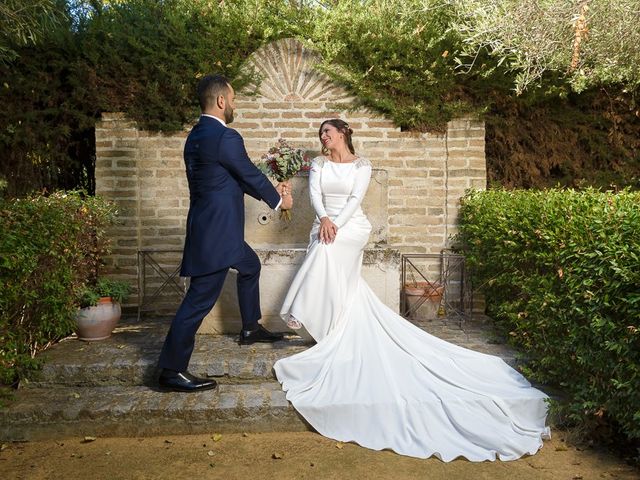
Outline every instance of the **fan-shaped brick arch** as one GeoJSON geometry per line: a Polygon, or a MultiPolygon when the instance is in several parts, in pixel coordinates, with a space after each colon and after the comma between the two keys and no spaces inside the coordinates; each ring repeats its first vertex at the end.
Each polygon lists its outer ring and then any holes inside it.
{"type": "Polygon", "coordinates": [[[293,39],[284,39],[267,45],[253,54],[249,64],[261,74],[262,80],[259,87],[261,96],[271,101],[316,102],[343,100],[347,98],[344,92],[336,86],[324,75],[314,70],[313,66],[317,61],[317,56],[304,47],[301,43],[293,39]]]}

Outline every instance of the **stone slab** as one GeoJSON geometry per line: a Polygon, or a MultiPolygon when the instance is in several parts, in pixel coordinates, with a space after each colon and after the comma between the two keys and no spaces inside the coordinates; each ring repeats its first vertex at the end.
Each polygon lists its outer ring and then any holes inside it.
{"type": "MultiPolygon", "coordinates": [[[[145,321],[124,323],[117,327],[110,338],[99,342],[83,342],[72,336],[53,346],[40,357],[44,360],[42,370],[36,373],[31,381],[22,383],[24,387],[67,386],[146,385],[153,385],[157,377],[157,361],[172,318],[154,318],[145,321]]],[[[272,366],[280,358],[293,355],[307,348],[309,344],[296,335],[287,335],[283,341],[272,344],[256,344],[248,346],[238,346],[237,335],[196,335],[196,341],[189,368],[194,375],[215,378],[222,383],[259,382],[273,379],[272,366]]]]}
{"type": "MultiPolygon", "coordinates": [[[[157,374],[156,364],[171,318],[152,318],[138,323],[132,319],[124,320],[109,339],[98,342],[83,342],[72,336],[53,346],[42,355],[43,367],[30,381],[22,384],[24,388],[67,386],[154,385],[157,374]]],[[[272,344],[256,344],[249,346],[238,346],[236,335],[211,335],[201,334],[196,336],[196,342],[189,368],[193,374],[205,377],[214,377],[220,383],[241,383],[264,382],[275,378],[272,371],[273,364],[279,359],[302,351],[314,344],[293,334],[287,335],[283,341],[272,344]]],[[[477,317],[471,321],[461,322],[456,319],[438,318],[434,320],[417,319],[412,322],[429,333],[458,345],[500,357],[512,366],[516,366],[516,356],[514,351],[491,335],[491,322],[485,317],[477,317]]]]}
{"type": "Polygon", "coordinates": [[[0,410],[0,441],[18,441],[91,436],[141,436],[207,433],[281,431],[303,431],[310,428],[283,397],[279,384],[272,381],[253,385],[220,385],[219,390],[187,394],[160,391],[143,386],[113,386],[74,388],[31,388],[18,390],[10,408],[0,410]]]}
{"type": "MultiPolygon", "coordinates": [[[[124,321],[107,341],[88,343],[70,337],[52,347],[42,357],[45,361],[42,371],[31,382],[24,382],[0,412],[0,441],[33,440],[85,436],[135,436],[227,432],[297,431],[311,428],[289,404],[272,372],[272,365],[279,358],[300,352],[309,347],[301,338],[292,336],[281,342],[239,347],[234,336],[220,335],[198,335],[190,370],[199,375],[217,377],[220,390],[186,394],[159,391],[155,385],[157,359],[170,319],[158,318],[145,322],[124,321]]],[[[446,318],[412,320],[416,325],[430,333],[458,345],[499,356],[515,367],[517,358],[514,352],[491,335],[491,321],[484,316],[467,321],[446,318]]]]}

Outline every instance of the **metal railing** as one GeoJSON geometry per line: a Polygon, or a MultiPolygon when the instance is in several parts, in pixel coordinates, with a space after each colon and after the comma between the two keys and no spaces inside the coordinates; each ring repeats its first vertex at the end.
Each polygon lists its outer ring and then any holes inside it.
{"type": "Polygon", "coordinates": [[[137,317],[139,321],[144,312],[154,310],[147,308],[156,301],[166,289],[178,294],[181,299],[185,296],[188,286],[188,280],[179,276],[181,265],[173,266],[168,268],[160,263],[157,258],[158,255],[177,253],[182,253],[182,249],[143,248],[138,250],[138,310],[137,317]],[[151,293],[147,296],[147,269],[148,265],[159,276],[162,283],[155,286],[151,293]]]}
{"type": "Polygon", "coordinates": [[[473,306],[472,290],[470,287],[465,266],[465,256],[443,249],[439,254],[403,254],[401,258],[401,279],[402,283],[400,312],[403,317],[410,319],[414,319],[420,316],[422,306],[430,306],[437,316],[449,319],[458,319],[461,325],[471,315],[473,306]]]}

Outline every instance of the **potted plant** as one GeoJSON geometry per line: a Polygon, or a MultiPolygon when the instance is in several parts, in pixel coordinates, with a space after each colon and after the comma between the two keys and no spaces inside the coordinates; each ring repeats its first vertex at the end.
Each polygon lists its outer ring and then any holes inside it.
{"type": "Polygon", "coordinates": [[[132,287],[126,282],[102,278],[93,285],[86,285],[81,288],[78,295],[78,301],[80,308],[76,315],[76,332],[80,340],[89,341],[103,340],[109,337],[121,317],[121,304],[129,295],[132,287]]]}

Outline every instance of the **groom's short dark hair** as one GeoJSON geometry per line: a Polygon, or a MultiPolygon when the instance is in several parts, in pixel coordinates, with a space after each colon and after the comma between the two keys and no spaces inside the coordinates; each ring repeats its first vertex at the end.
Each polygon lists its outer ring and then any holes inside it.
{"type": "Polygon", "coordinates": [[[207,107],[214,106],[217,98],[222,95],[226,96],[229,91],[229,81],[222,75],[208,75],[203,77],[198,84],[197,90],[200,106],[202,111],[207,110],[207,107]]]}

